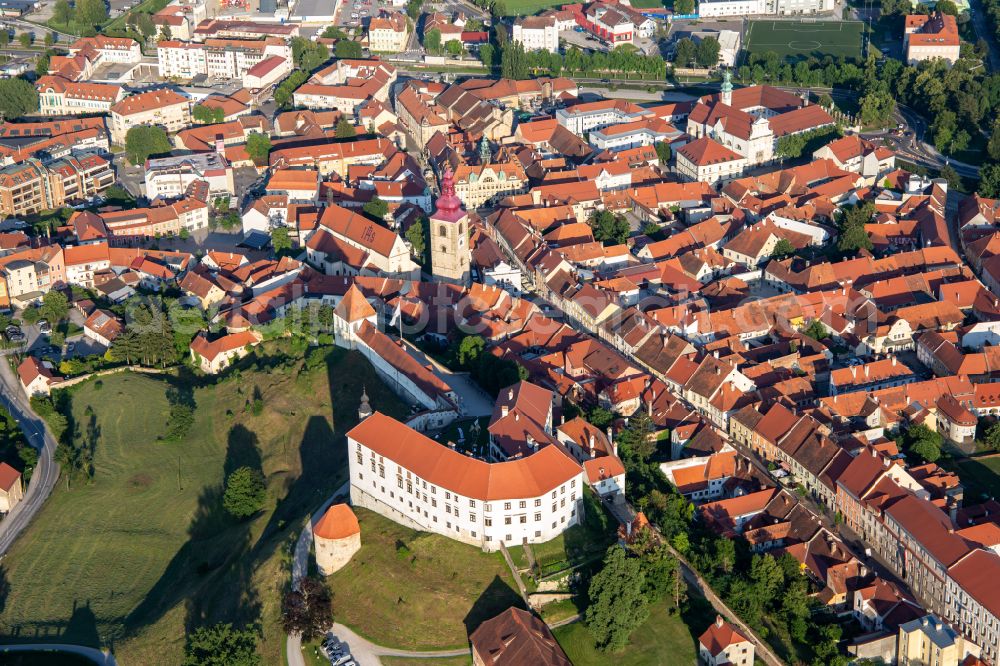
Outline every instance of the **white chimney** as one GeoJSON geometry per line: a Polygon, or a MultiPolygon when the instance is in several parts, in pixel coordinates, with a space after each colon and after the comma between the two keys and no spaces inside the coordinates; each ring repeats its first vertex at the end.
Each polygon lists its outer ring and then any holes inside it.
{"type": "Polygon", "coordinates": [[[503,417],[507,417],[509,413],[509,407],[506,405],[502,405],[501,408],[501,416],[503,417]]]}
{"type": "Polygon", "coordinates": [[[591,434],[588,441],[590,458],[595,458],[595,435],[591,434]]]}

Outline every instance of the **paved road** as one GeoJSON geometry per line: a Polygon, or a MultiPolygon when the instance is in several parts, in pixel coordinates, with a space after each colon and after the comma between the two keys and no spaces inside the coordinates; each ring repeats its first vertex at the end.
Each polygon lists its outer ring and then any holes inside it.
{"type": "Polygon", "coordinates": [[[51,492],[59,476],[59,467],[53,458],[57,443],[40,418],[32,410],[16,376],[6,358],[0,358],[0,402],[18,422],[30,444],[39,450],[39,459],[23,499],[0,523],[0,556],[4,555],[18,535],[25,529],[51,492]]]}
{"type": "Polygon", "coordinates": [[[981,0],[970,0],[970,9],[969,13],[974,27],[978,37],[985,40],[989,49],[989,59],[988,63],[993,71],[1000,71],[1000,47],[985,17],[985,12],[981,0]]]}
{"type": "Polygon", "coordinates": [[[90,659],[99,666],[117,666],[116,660],[113,654],[103,652],[99,650],[83,646],[68,644],[26,644],[18,645],[4,646],[0,647],[0,654],[11,652],[38,651],[56,651],[76,654],[90,659]]]}

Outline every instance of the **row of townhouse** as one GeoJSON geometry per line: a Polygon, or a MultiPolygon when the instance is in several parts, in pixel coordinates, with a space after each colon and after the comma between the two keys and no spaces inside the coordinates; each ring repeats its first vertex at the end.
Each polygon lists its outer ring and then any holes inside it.
{"type": "Polygon", "coordinates": [[[34,157],[0,168],[0,216],[11,217],[30,215],[41,211],[60,208],[71,202],[81,201],[95,196],[115,183],[115,173],[111,160],[94,151],[83,151],[63,157],[45,160],[34,157]]]}
{"type": "Polygon", "coordinates": [[[995,581],[1000,574],[1000,555],[978,544],[970,532],[975,526],[962,527],[947,513],[927,499],[918,496],[900,486],[891,476],[893,466],[872,450],[855,457],[837,481],[837,506],[847,525],[857,532],[885,564],[908,585],[919,601],[950,623],[968,639],[982,648],[983,657],[994,664],[1000,656],[1000,601],[997,597],[995,581]]]}

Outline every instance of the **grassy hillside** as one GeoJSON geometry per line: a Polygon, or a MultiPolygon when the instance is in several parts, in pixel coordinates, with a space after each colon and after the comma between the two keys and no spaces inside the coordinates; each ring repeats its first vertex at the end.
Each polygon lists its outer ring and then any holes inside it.
{"type": "Polygon", "coordinates": [[[420,650],[463,648],[468,646],[468,635],[481,623],[513,605],[523,606],[510,572],[499,552],[485,553],[476,547],[458,542],[443,536],[411,530],[371,511],[356,509],[362,533],[362,547],[349,564],[327,580],[334,593],[334,610],[337,620],[380,645],[420,650]]]}
{"type": "Polygon", "coordinates": [[[281,664],[284,644],[278,621],[279,594],[288,581],[289,549],[307,515],[347,479],[344,433],[357,422],[356,411],[362,388],[366,386],[374,408],[399,417],[405,409],[359,354],[330,349],[314,350],[308,363],[288,359],[273,343],[217,383],[186,377],[154,377],[127,373],[85,383],[70,390],[77,436],[94,448],[95,478],[59,484],[33,523],[2,563],[7,593],[0,603],[0,634],[9,640],[47,640],[113,647],[122,664],[179,663],[186,628],[216,621],[261,622],[264,664],[281,664]],[[225,473],[244,464],[262,470],[270,493],[265,510],[249,522],[236,523],[220,507],[225,473]],[[194,426],[186,439],[176,444],[163,441],[168,413],[167,388],[190,390],[196,405],[194,426]]]}
{"type": "Polygon", "coordinates": [[[602,653],[596,649],[592,637],[583,622],[575,622],[554,630],[554,635],[575,666],[598,666],[608,664],[619,666],[656,666],[663,663],[680,664],[697,664],[696,638],[704,629],[696,630],[696,625],[707,627],[711,621],[709,609],[704,608],[704,599],[697,598],[690,604],[698,610],[689,610],[688,617],[669,613],[664,603],[657,603],[650,608],[649,618],[631,634],[628,646],[620,652],[602,653]],[[669,655],[669,660],[665,662],[665,655],[669,655]]]}

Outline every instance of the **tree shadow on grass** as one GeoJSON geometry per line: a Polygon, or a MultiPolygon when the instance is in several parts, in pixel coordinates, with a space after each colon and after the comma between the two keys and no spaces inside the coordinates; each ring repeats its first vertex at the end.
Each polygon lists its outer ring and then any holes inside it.
{"type": "Polygon", "coordinates": [[[688,588],[688,599],[681,604],[680,616],[690,634],[695,654],[699,649],[699,637],[715,620],[716,612],[709,601],[702,595],[688,588]]]}
{"type": "Polygon", "coordinates": [[[517,592],[505,581],[499,576],[495,576],[489,585],[484,589],[463,620],[467,634],[471,635],[483,622],[495,616],[511,607],[524,608],[523,600],[517,592]]]}
{"type": "Polygon", "coordinates": [[[262,462],[257,435],[241,424],[236,424],[230,429],[227,440],[227,450],[223,473],[225,479],[238,468],[247,466],[258,472],[262,472],[262,462]]]}
{"type": "MultiPolygon", "coordinates": [[[[125,620],[126,627],[133,635],[154,624],[179,603],[184,602],[186,610],[186,630],[214,621],[228,621],[243,625],[256,623],[260,616],[261,602],[252,583],[254,560],[251,556],[250,521],[238,522],[223,509],[224,477],[221,483],[200,490],[195,512],[188,529],[189,539],[174,556],[161,577],[142,601],[125,620]],[[236,581],[234,585],[228,585],[229,578],[236,581]],[[225,594],[220,597],[220,587],[225,589],[225,594]]],[[[230,430],[224,468],[227,473],[241,466],[249,466],[259,471],[261,464],[256,435],[238,424],[230,430]]]]}
{"type": "Polygon", "coordinates": [[[299,476],[287,483],[284,496],[278,500],[273,514],[258,543],[262,543],[277,531],[284,529],[287,524],[309,514],[327,498],[348,478],[345,439],[333,431],[327,418],[315,414],[308,419],[299,449],[301,472],[299,476]]]}

